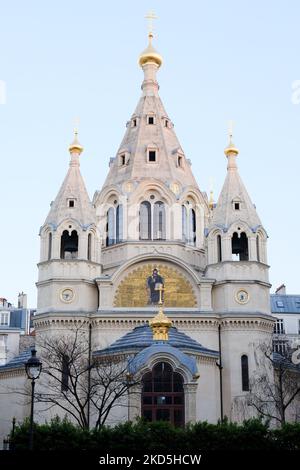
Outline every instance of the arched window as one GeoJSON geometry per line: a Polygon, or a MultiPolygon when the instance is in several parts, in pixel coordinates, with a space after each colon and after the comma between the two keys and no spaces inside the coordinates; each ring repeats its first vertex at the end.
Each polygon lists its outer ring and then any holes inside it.
{"type": "Polygon", "coordinates": [[[187,210],[185,205],[183,205],[182,208],[182,238],[184,242],[187,242],[188,235],[187,230],[187,210]]]}
{"type": "Polygon", "coordinates": [[[116,209],[116,243],[119,243],[123,241],[123,207],[122,205],[118,205],[116,209]]]}
{"type": "Polygon", "coordinates": [[[90,261],[91,260],[91,256],[92,242],[92,235],[90,232],[88,235],[87,255],[87,259],[90,261]]]}
{"type": "Polygon", "coordinates": [[[165,216],[165,210],[164,203],[160,201],[159,201],[154,204],[154,213],[153,226],[154,228],[153,239],[160,240],[164,240],[166,237],[165,216]]]}
{"type": "Polygon", "coordinates": [[[71,233],[71,235],[68,234],[70,233],[66,230],[62,233],[61,240],[61,259],[74,259],[78,257],[78,235],[76,231],[74,229],[71,233]]]}
{"type": "Polygon", "coordinates": [[[189,240],[192,245],[195,245],[196,241],[196,214],[194,209],[190,209],[189,214],[189,240]]]}
{"type": "Polygon", "coordinates": [[[196,244],[196,213],[194,209],[192,208],[187,209],[187,208],[184,204],[182,207],[182,237],[183,241],[189,244],[194,245],[196,244]]]}
{"type": "Polygon", "coordinates": [[[107,212],[107,236],[106,245],[109,246],[114,244],[115,242],[115,211],[113,207],[111,207],[107,212]]]}
{"type": "Polygon", "coordinates": [[[152,371],[144,375],[142,379],[142,417],[148,421],[157,421],[159,420],[168,421],[176,426],[184,426],[184,399],[183,378],[179,373],[175,373],[170,365],[165,362],[160,362],[153,367],[152,371]]]}
{"type": "Polygon", "coordinates": [[[257,235],[256,240],[257,257],[257,261],[260,262],[260,239],[259,235],[257,235]]]}
{"type": "Polygon", "coordinates": [[[245,232],[241,232],[240,237],[237,232],[234,232],[232,239],[232,259],[235,261],[244,261],[249,260],[248,249],[248,240],[247,236],[245,232]]]}
{"type": "Polygon", "coordinates": [[[222,260],[222,246],[221,235],[217,235],[217,262],[221,262],[222,260]]]}
{"type": "Polygon", "coordinates": [[[64,354],[62,360],[61,379],[61,391],[63,392],[68,390],[69,384],[69,379],[70,371],[69,358],[68,356],[64,354]]]}
{"type": "Polygon", "coordinates": [[[242,386],[242,391],[249,391],[249,373],[248,360],[248,356],[246,355],[242,355],[241,358],[241,368],[242,386]]]}
{"type": "Polygon", "coordinates": [[[48,260],[50,260],[52,256],[52,233],[49,233],[48,242],[48,260]]]}
{"type": "Polygon", "coordinates": [[[151,240],[151,234],[152,230],[151,225],[151,206],[150,202],[146,201],[143,201],[140,206],[139,221],[139,227],[140,239],[143,240],[151,240]]]}

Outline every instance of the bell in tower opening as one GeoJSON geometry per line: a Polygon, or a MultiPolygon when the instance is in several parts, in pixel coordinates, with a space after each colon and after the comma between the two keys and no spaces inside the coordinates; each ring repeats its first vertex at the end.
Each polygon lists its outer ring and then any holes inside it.
{"type": "Polygon", "coordinates": [[[61,259],[76,259],[78,256],[78,236],[77,231],[73,230],[70,235],[67,230],[65,230],[62,235],[61,240],[61,259]]]}

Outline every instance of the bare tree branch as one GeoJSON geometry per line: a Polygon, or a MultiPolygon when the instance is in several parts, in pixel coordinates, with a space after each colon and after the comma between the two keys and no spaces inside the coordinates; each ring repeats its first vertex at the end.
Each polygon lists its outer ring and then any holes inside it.
{"type": "MultiPolygon", "coordinates": [[[[113,408],[117,406],[122,406],[122,401],[131,388],[141,381],[129,373],[129,365],[133,357],[124,356],[103,356],[89,363],[88,355],[89,349],[87,330],[83,326],[70,330],[64,334],[41,337],[37,345],[43,366],[35,396],[36,402],[48,404],[48,409],[56,407],[62,410],[76,421],[80,427],[85,428],[89,427],[88,404],[90,400],[92,413],[95,421],[96,428],[103,426],[107,420],[113,408]]],[[[30,392],[24,392],[25,396],[30,392]]]]}
{"type": "Polygon", "coordinates": [[[272,348],[272,343],[268,344],[261,344],[258,348],[260,358],[258,371],[257,369],[250,381],[250,392],[248,398],[248,405],[253,407],[260,415],[274,420],[282,425],[285,424],[289,407],[294,404],[300,395],[300,371],[291,363],[291,351],[287,348],[285,356],[274,355],[272,348]]]}

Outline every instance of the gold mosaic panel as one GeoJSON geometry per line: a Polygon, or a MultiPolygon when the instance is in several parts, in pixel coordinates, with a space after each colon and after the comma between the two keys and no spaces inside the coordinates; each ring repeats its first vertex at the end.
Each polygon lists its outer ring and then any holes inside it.
{"type": "Polygon", "coordinates": [[[160,274],[164,279],[165,286],[164,299],[165,300],[164,305],[167,307],[197,307],[196,297],[190,282],[179,272],[175,269],[163,264],[147,264],[138,267],[128,274],[121,282],[117,289],[114,301],[114,307],[146,307],[148,304],[148,292],[146,284],[147,278],[151,275],[154,268],[158,268],[160,274]]]}

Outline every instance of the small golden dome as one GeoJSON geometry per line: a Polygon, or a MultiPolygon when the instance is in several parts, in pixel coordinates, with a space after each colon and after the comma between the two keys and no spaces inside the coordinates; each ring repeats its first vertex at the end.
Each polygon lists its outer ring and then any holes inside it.
{"type": "Polygon", "coordinates": [[[228,145],[224,150],[225,155],[227,156],[231,153],[238,155],[239,151],[236,147],[232,141],[231,137],[230,136],[230,140],[228,145]]]}
{"type": "Polygon", "coordinates": [[[149,62],[153,62],[157,64],[159,68],[162,65],[163,61],[162,56],[156,51],[152,45],[153,34],[151,32],[148,37],[149,37],[149,43],[147,48],[143,51],[139,57],[139,64],[141,67],[147,63],[149,62]]]}
{"type": "Polygon", "coordinates": [[[73,141],[70,145],[69,148],[69,152],[72,153],[77,153],[81,154],[84,149],[82,145],[79,143],[78,138],[78,133],[79,132],[75,131],[75,136],[73,141]]]}
{"type": "Polygon", "coordinates": [[[151,320],[149,321],[149,325],[152,329],[153,333],[153,339],[156,340],[168,340],[168,333],[169,329],[172,325],[172,321],[164,314],[163,310],[162,305],[160,305],[158,314],[151,320]]]}

